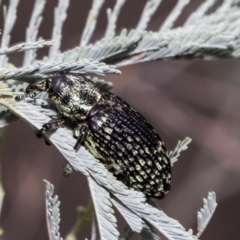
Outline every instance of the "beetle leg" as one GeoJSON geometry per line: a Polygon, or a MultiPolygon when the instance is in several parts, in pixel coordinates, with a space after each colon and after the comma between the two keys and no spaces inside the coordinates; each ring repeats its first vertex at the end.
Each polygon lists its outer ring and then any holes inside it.
{"type": "Polygon", "coordinates": [[[63,170],[63,172],[64,170],[63,175],[67,177],[68,176],[73,172],[73,168],[70,163],[67,162],[64,167],[63,170]]]}
{"type": "Polygon", "coordinates": [[[125,177],[125,183],[130,189],[132,187],[130,179],[130,175],[129,177],[130,173],[128,171],[125,177]]]}
{"type": "Polygon", "coordinates": [[[111,164],[107,166],[108,170],[109,171],[113,173],[114,175],[119,176],[117,175],[122,175],[124,170],[123,167],[120,166],[116,164],[111,164]]]}
{"type": "Polygon", "coordinates": [[[80,146],[84,140],[87,134],[89,129],[87,124],[86,123],[82,123],[84,124],[80,124],[77,128],[74,129],[74,137],[77,138],[77,141],[74,147],[75,151],[78,151],[80,147],[80,146]]]}
{"type": "Polygon", "coordinates": [[[53,144],[45,138],[44,139],[45,143],[47,146],[51,146],[53,144]]]}
{"type": "Polygon", "coordinates": [[[38,99],[34,99],[34,105],[40,106],[45,108],[49,108],[49,106],[52,102],[48,99],[40,99],[36,98],[38,99]]]}
{"type": "Polygon", "coordinates": [[[130,188],[131,188],[130,180],[129,175],[129,171],[127,171],[127,168],[126,166],[120,166],[116,164],[111,164],[107,166],[108,170],[109,171],[113,173],[118,179],[122,179],[123,182],[130,188]],[[127,175],[126,173],[127,172],[127,175]]]}
{"type": "Polygon", "coordinates": [[[42,135],[42,133],[47,131],[56,129],[64,123],[65,119],[61,118],[57,118],[59,119],[53,119],[51,120],[47,123],[43,124],[42,128],[38,131],[37,132],[37,136],[39,139],[42,135]]]}
{"type": "Polygon", "coordinates": [[[30,98],[34,98],[37,94],[41,92],[42,91],[36,90],[34,91],[29,93],[25,93],[21,95],[17,95],[15,98],[16,101],[19,101],[24,100],[24,99],[29,97],[30,98]]]}

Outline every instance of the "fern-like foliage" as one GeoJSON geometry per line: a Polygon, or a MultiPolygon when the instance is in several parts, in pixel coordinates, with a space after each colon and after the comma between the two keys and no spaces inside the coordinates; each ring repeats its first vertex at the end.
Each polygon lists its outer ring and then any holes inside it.
{"type": "Polygon", "coordinates": [[[57,195],[53,195],[54,193],[54,186],[47,181],[45,179],[46,189],[46,210],[47,222],[49,238],[51,240],[63,240],[63,239],[60,235],[59,231],[60,215],[60,209],[59,211],[60,202],[57,195]]]}
{"type": "Polygon", "coordinates": [[[197,216],[198,226],[197,230],[198,230],[197,236],[200,237],[203,232],[208,224],[214,213],[216,209],[217,205],[216,198],[216,194],[213,192],[209,192],[207,199],[205,197],[203,200],[204,205],[203,206],[198,212],[197,216]]]}
{"type": "MultiPolygon", "coordinates": [[[[64,52],[60,51],[62,35],[62,27],[67,15],[67,11],[69,4],[69,0],[59,0],[54,13],[54,23],[51,41],[38,40],[38,29],[42,20],[42,13],[47,0],[36,0],[30,21],[26,33],[26,42],[9,48],[11,30],[16,20],[18,0],[9,0],[9,7],[5,11],[6,19],[2,37],[0,53],[0,80],[5,80],[0,82],[0,102],[3,106],[0,113],[0,127],[5,126],[18,117],[35,129],[40,129],[44,123],[48,122],[51,116],[57,115],[56,109],[50,103],[45,94],[41,94],[35,99],[28,99],[19,103],[14,100],[15,95],[23,92],[28,83],[47,76],[52,73],[62,71],[70,73],[103,75],[108,74],[121,74],[117,67],[149,61],[166,59],[195,58],[209,59],[220,58],[238,58],[240,54],[239,45],[240,31],[239,27],[240,17],[240,11],[236,1],[226,0],[215,11],[207,15],[208,10],[215,4],[216,0],[207,0],[193,13],[189,17],[182,27],[173,28],[174,24],[189,0],[179,0],[174,8],[157,32],[146,30],[149,22],[162,1],[158,0],[151,0],[147,1],[136,28],[130,31],[125,29],[118,35],[116,35],[116,25],[119,14],[125,2],[124,0],[117,0],[113,9],[107,9],[108,24],[103,38],[95,43],[89,43],[95,28],[97,19],[105,0],[93,0],[83,33],[80,38],[80,44],[72,49],[64,52]],[[16,67],[9,67],[7,53],[25,51],[24,60],[22,66],[16,67]],[[36,49],[50,45],[49,54],[41,60],[36,60],[36,49]]],[[[112,205],[114,205],[123,216],[130,227],[131,231],[137,233],[143,239],[160,239],[153,230],[154,228],[170,240],[189,240],[198,239],[207,225],[216,206],[215,194],[211,192],[204,202],[204,207],[198,214],[198,233],[195,237],[191,231],[186,231],[180,223],[149,203],[143,194],[128,188],[114,177],[101,163],[82,147],[76,153],[73,148],[75,141],[71,130],[65,127],[61,127],[51,134],[45,133],[45,137],[56,147],[72,166],[76,170],[87,176],[94,205],[98,229],[102,240],[110,240],[119,239],[119,233],[117,229],[117,224],[112,205]]],[[[53,186],[46,182],[47,191],[46,196],[47,206],[48,228],[50,239],[61,239],[58,229],[60,218],[57,198],[53,198],[53,186]]],[[[174,150],[169,152],[172,165],[176,162],[181,152],[186,149],[191,140],[188,138],[178,143],[174,150]]],[[[93,77],[95,84],[103,90],[109,90],[113,85],[100,79],[93,77]]],[[[94,227],[92,239],[96,239],[96,227],[94,227]]],[[[128,239],[125,234],[122,239],[128,239]]]]}
{"type": "Polygon", "coordinates": [[[177,145],[174,150],[169,152],[169,156],[171,161],[171,165],[173,166],[173,164],[177,161],[179,156],[180,156],[180,153],[188,148],[188,144],[193,140],[188,137],[187,136],[184,140],[180,141],[178,141],[177,145]]]}

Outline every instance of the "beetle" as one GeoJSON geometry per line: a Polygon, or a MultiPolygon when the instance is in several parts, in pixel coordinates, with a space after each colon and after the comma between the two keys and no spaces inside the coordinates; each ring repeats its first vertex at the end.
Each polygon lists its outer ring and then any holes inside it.
{"type": "Polygon", "coordinates": [[[29,84],[25,91],[25,94],[16,96],[16,100],[22,100],[27,97],[33,98],[38,94],[43,91],[47,92],[49,99],[55,104],[60,116],[43,125],[40,134],[51,129],[55,129],[64,124],[67,118],[74,122],[76,126],[72,132],[77,141],[74,148],[77,152],[81,144],[96,158],[100,160],[105,166],[111,172],[120,180],[129,187],[142,192],[148,197],[162,198],[170,189],[171,185],[171,165],[168,154],[163,142],[160,137],[144,117],[123,100],[119,97],[108,91],[101,92],[90,79],[80,75],[64,73],[56,73],[50,75],[45,79],[29,84]]]}

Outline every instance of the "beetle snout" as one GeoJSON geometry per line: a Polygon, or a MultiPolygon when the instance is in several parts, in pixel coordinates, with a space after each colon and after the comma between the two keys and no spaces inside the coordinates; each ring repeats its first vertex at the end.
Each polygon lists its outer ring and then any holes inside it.
{"type": "Polygon", "coordinates": [[[26,93],[30,93],[36,91],[45,91],[46,89],[46,81],[44,80],[40,80],[34,83],[29,84],[25,91],[26,93]]]}
{"type": "Polygon", "coordinates": [[[28,86],[25,91],[26,93],[30,93],[31,92],[35,89],[37,89],[35,88],[37,87],[32,84],[28,85],[28,86]]]}

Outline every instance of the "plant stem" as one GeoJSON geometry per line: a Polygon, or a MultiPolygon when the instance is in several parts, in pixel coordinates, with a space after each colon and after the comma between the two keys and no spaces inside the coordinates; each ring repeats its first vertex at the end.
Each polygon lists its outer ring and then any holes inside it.
{"type": "Polygon", "coordinates": [[[94,213],[94,206],[92,201],[90,201],[87,207],[83,207],[81,206],[77,208],[78,216],[77,215],[77,220],[75,224],[70,232],[65,239],[66,240],[75,240],[80,231],[87,222],[91,220],[94,213]]]}

